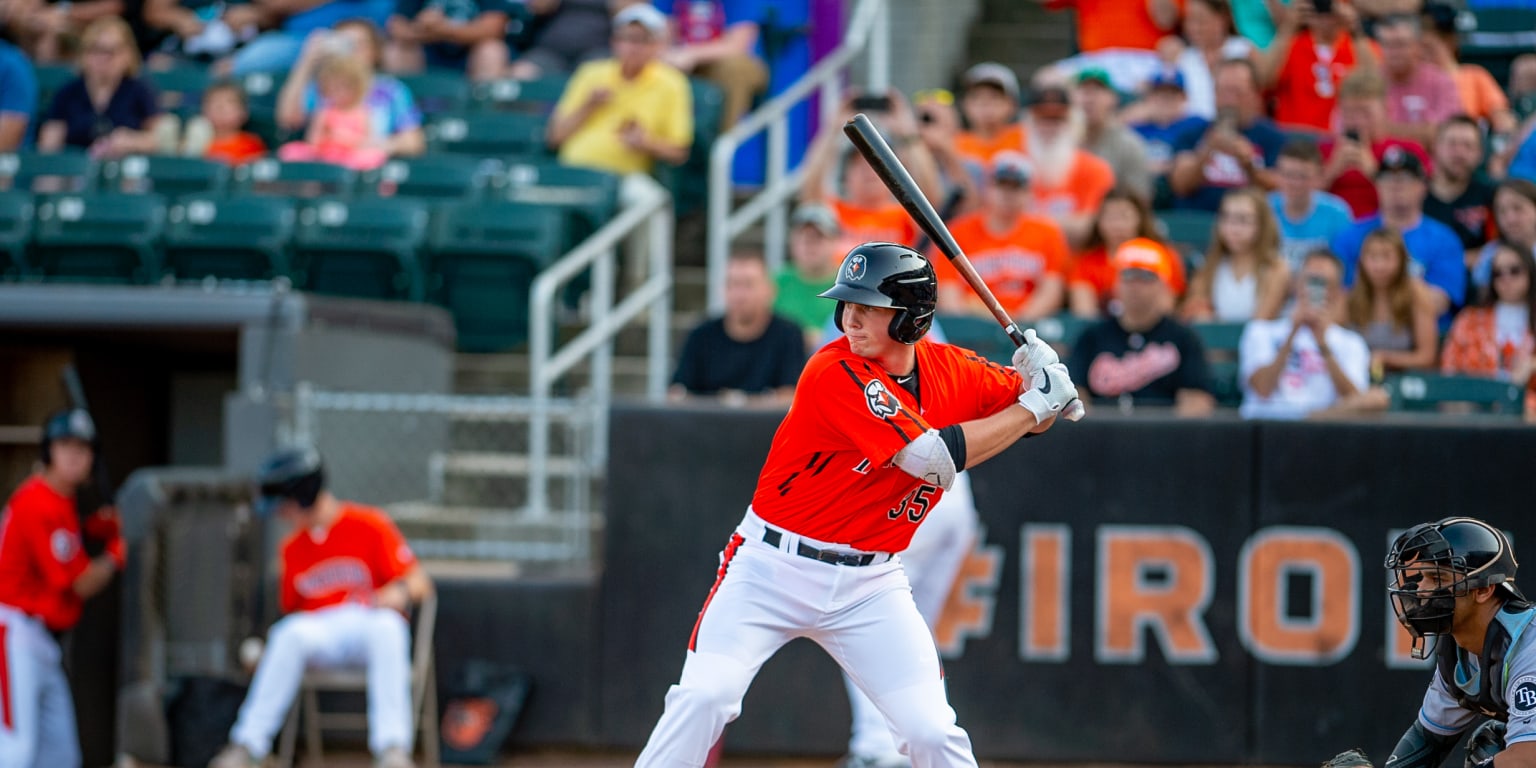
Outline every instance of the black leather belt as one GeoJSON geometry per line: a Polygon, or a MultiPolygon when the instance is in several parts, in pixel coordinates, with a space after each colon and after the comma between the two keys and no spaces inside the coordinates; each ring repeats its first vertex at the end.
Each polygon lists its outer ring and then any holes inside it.
{"type": "MultiPolygon", "coordinates": [[[[833,565],[851,566],[855,567],[870,565],[875,560],[876,555],[872,553],[856,554],[817,549],[799,541],[796,551],[797,555],[833,565]]],[[[766,527],[762,540],[774,548],[778,548],[782,541],[782,532],[770,527],[766,527]]]]}

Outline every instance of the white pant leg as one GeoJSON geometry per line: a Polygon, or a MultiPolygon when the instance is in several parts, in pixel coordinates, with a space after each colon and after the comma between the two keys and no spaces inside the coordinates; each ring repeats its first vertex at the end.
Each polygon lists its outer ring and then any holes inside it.
{"type": "Polygon", "coordinates": [[[915,768],[935,768],[939,766],[961,766],[972,768],[976,765],[968,735],[957,725],[955,713],[948,704],[937,653],[929,630],[915,606],[909,589],[891,589],[852,605],[824,632],[815,637],[883,713],[896,733],[898,749],[909,756],[915,768]]]}
{"type": "Polygon", "coordinates": [[[776,551],[757,541],[747,541],[734,548],[733,556],[722,564],[725,572],[699,618],[693,647],[687,654],[680,680],[666,694],[664,711],[636,763],[636,768],[697,768],[705,764],[709,752],[727,724],[740,714],[741,702],[750,683],[767,659],[820,615],[810,604],[827,590],[816,583],[832,566],[776,551]]]}
{"type": "Polygon", "coordinates": [[[269,631],[265,650],[262,655],[250,688],[230,733],[230,742],[243,746],[257,759],[264,758],[271,750],[273,739],[280,729],[298,690],[305,669],[315,658],[335,654],[338,649],[333,639],[333,610],[291,613],[275,622],[269,631]]]}
{"type": "MultiPolygon", "coordinates": [[[[918,611],[930,629],[936,625],[955,579],[975,539],[978,527],[977,514],[967,472],[957,473],[954,484],[919,527],[909,547],[900,554],[918,611]]],[[[900,756],[886,719],[844,672],[844,682],[849,694],[852,723],[848,754],[870,757],[884,763],[897,761],[900,756]]]]}
{"type": "Polygon", "coordinates": [[[360,639],[365,643],[368,686],[369,747],[373,754],[379,755],[391,747],[399,747],[408,753],[412,751],[414,736],[412,724],[411,664],[409,623],[401,613],[388,609],[369,609],[359,623],[364,633],[360,639]]]}
{"type": "Polygon", "coordinates": [[[42,665],[38,670],[39,684],[39,714],[38,731],[39,737],[34,764],[37,768],[79,768],[81,760],[78,731],[69,682],[58,660],[51,664],[42,665]]]}

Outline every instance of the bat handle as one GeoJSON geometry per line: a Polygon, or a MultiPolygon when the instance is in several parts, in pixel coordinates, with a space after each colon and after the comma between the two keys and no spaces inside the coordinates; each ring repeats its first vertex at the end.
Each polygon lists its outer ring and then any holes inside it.
{"type": "Polygon", "coordinates": [[[1062,411],[1062,416],[1069,421],[1076,422],[1081,420],[1085,415],[1085,407],[1080,400],[1074,400],[1062,411]]]}
{"type": "Polygon", "coordinates": [[[1004,330],[1016,347],[1021,347],[1025,345],[1025,340],[1023,335],[1016,323],[1010,322],[1005,326],[1004,330]]]}

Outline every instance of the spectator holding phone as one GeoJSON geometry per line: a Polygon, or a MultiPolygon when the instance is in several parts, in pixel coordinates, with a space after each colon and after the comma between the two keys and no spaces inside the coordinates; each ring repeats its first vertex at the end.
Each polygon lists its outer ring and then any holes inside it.
{"type": "Polygon", "coordinates": [[[1204,129],[1187,132],[1175,146],[1176,154],[1170,182],[1176,208],[1216,211],[1225,192],[1229,189],[1256,185],[1267,190],[1275,187],[1272,168],[1285,141],[1285,135],[1265,116],[1254,64],[1245,59],[1223,61],[1215,71],[1218,118],[1204,129]]]}
{"type": "Polygon", "coordinates": [[[1346,201],[1357,219],[1375,215],[1380,205],[1373,179],[1382,158],[1392,147],[1399,147],[1417,157],[1426,168],[1430,165],[1428,155],[1419,143],[1391,134],[1386,118],[1385,83],[1375,71],[1360,70],[1350,74],[1341,85],[1336,119],[1337,133],[1319,144],[1324,160],[1324,180],[1328,191],[1346,201]]]}
{"type": "Polygon", "coordinates": [[[322,60],[331,57],[350,58],[366,72],[368,81],[362,100],[362,108],[369,116],[367,123],[371,142],[387,156],[412,156],[424,153],[426,142],[420,112],[408,88],[395,77],[377,72],[382,56],[382,40],[376,27],[365,19],[347,19],[337,24],[334,30],[321,30],[311,34],[304,42],[302,53],[279,93],[276,114],[278,125],[288,131],[299,131],[322,110],[332,106],[327,96],[320,91],[317,75],[322,60]]]}
{"type": "Polygon", "coordinates": [[[1370,351],[1361,335],[1335,324],[1343,298],[1341,262],[1327,250],[1317,250],[1307,255],[1295,279],[1296,298],[1290,316],[1272,320],[1253,320],[1245,325],[1239,348],[1239,378],[1244,393],[1240,414],[1249,419],[1299,419],[1352,398],[1369,388],[1370,351]]]}
{"type": "Polygon", "coordinates": [[[1278,5],[1279,15],[1275,39],[1258,58],[1261,82],[1274,96],[1274,120],[1282,126],[1329,132],[1342,81],[1355,69],[1373,70],[1377,67],[1376,56],[1371,43],[1365,35],[1354,7],[1346,0],[1293,0],[1289,5],[1278,5]]]}
{"type": "Polygon", "coordinates": [[[1425,168],[1417,156],[1398,146],[1387,149],[1377,172],[1377,188],[1381,203],[1381,213],[1361,220],[1335,236],[1331,247],[1344,266],[1346,286],[1352,283],[1365,235],[1379,228],[1388,227],[1400,233],[1412,258],[1411,270],[1430,286],[1437,315],[1441,318],[1441,328],[1448,327],[1451,312],[1463,303],[1466,291],[1466,270],[1460,241],[1449,227],[1423,214],[1423,207],[1427,192],[1425,168]]]}

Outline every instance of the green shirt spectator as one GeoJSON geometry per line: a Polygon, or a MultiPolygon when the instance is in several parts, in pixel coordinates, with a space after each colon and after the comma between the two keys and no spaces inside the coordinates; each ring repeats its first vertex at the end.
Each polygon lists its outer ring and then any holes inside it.
{"type": "Polygon", "coordinates": [[[818,295],[834,282],[842,254],[840,253],[842,230],[834,210],[818,202],[800,205],[791,217],[790,260],[775,276],[777,295],[773,308],[776,313],[791,320],[804,330],[809,350],[819,348],[822,333],[833,312],[833,304],[818,295]]]}

